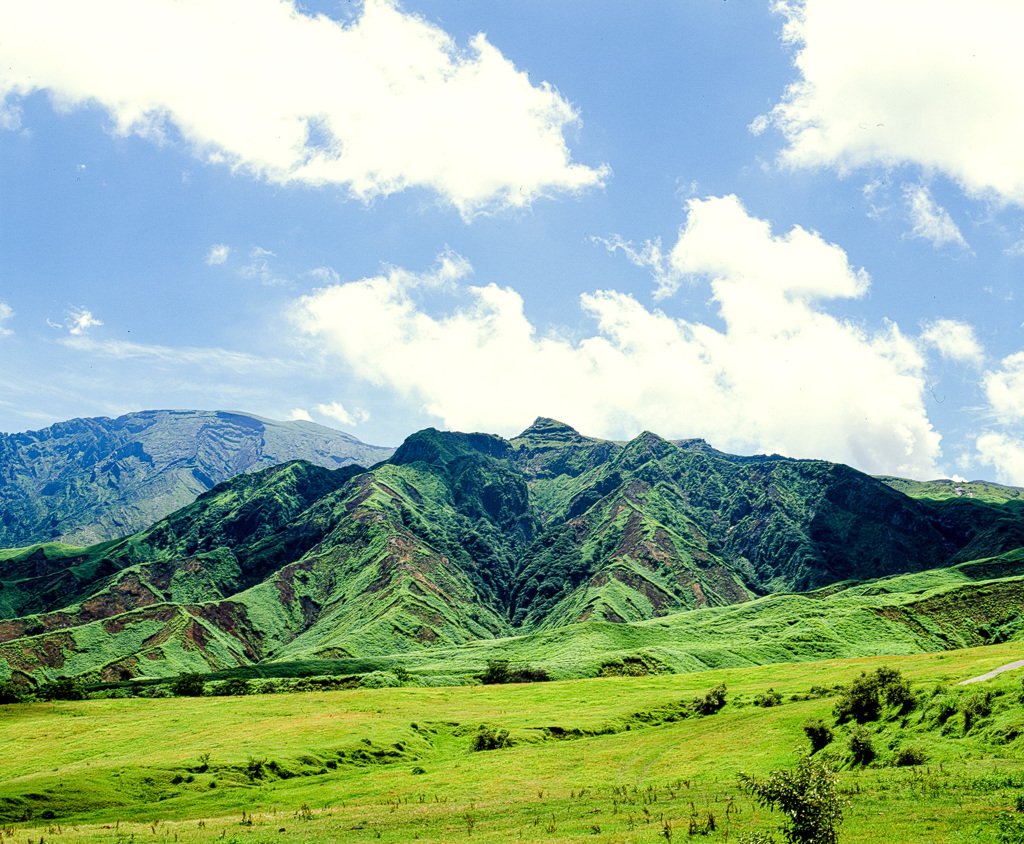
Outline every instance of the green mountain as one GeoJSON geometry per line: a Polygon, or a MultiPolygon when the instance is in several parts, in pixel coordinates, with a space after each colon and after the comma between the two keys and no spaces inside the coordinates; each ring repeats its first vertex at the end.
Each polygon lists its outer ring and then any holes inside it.
{"type": "Polygon", "coordinates": [[[1024,560],[1024,501],[914,498],[852,468],[822,461],[726,456],[699,440],[671,442],[646,432],[627,444],[591,439],[554,420],[541,419],[512,441],[491,435],[422,431],[408,438],[388,460],[367,470],[354,466],[333,470],[299,461],[232,478],[203,493],[195,502],[131,536],[84,548],[49,543],[0,554],[0,677],[79,675],[96,680],[161,675],[290,661],[349,660],[478,666],[486,654],[546,661],[560,676],[577,676],[639,651],[670,668],[925,650],[1002,640],[1017,636],[1024,560]]]}
{"type": "Polygon", "coordinates": [[[195,411],[150,411],[109,418],[73,419],[33,433],[0,434],[0,547],[16,547],[50,540],[83,545],[132,534],[194,500],[196,496],[230,477],[300,458],[331,469],[353,464],[368,466],[387,458],[394,450],[367,445],[347,434],[308,422],[277,422],[242,413],[195,411]]]}

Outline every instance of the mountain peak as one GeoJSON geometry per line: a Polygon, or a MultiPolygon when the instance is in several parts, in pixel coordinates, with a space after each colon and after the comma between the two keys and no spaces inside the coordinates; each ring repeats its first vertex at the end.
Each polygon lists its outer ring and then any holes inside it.
{"type": "Polygon", "coordinates": [[[538,417],[531,425],[515,439],[545,439],[554,438],[564,440],[584,439],[577,430],[564,423],[549,417],[538,417]]]}

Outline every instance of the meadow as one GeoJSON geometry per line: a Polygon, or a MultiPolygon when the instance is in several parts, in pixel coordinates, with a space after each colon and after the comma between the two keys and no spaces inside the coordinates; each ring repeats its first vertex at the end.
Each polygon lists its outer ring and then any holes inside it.
{"type": "Polygon", "coordinates": [[[835,739],[815,755],[839,771],[841,796],[847,801],[841,842],[998,842],[1024,840],[1018,800],[1024,785],[1024,712],[1020,670],[962,687],[955,684],[1021,657],[1019,643],[945,652],[744,667],[714,671],[502,685],[367,689],[239,696],[105,699],[10,704],[0,707],[0,745],[6,750],[0,776],[0,843],[198,842],[529,841],[571,842],[740,841],[754,833],[778,833],[781,816],[760,806],[738,786],[740,771],[759,777],[794,764],[799,751],[810,749],[803,724],[818,717],[833,726],[835,739]],[[854,724],[836,725],[833,714],[839,688],[885,665],[911,682],[915,705],[863,725],[876,755],[867,765],[855,761],[849,747],[854,724]],[[686,706],[723,682],[727,690],[725,707],[701,717],[686,706]]]}

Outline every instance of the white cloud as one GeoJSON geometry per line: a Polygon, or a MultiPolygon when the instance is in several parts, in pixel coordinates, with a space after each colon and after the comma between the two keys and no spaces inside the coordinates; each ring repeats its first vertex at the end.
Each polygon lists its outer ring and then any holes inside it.
{"type": "Polygon", "coordinates": [[[67,329],[72,336],[80,336],[86,334],[90,328],[103,325],[101,321],[95,318],[92,312],[84,308],[75,308],[67,311],[68,321],[62,326],[54,326],[57,327],[63,327],[67,329]]]}
{"type": "Polygon", "coordinates": [[[596,323],[596,332],[579,340],[538,332],[527,318],[518,292],[493,285],[459,286],[471,270],[467,262],[449,254],[426,278],[394,267],[377,277],[326,286],[296,301],[293,317],[300,329],[346,362],[360,377],[393,390],[453,428],[515,434],[539,414],[558,417],[591,435],[624,437],[646,428],[665,436],[705,436],[718,447],[738,451],[762,451],[845,461],[865,470],[934,477],[940,441],[924,413],[923,358],[892,323],[872,333],[828,315],[818,303],[825,299],[862,295],[869,283],[865,272],[852,269],[841,249],[798,227],[782,237],[773,236],[767,222],[751,218],[734,197],[689,202],[689,216],[669,259],[678,278],[710,280],[713,306],[725,330],[651,311],[631,296],[610,289],[581,296],[581,307],[596,323]],[[421,286],[437,286],[441,277],[457,303],[445,313],[434,316],[420,301],[421,286]]]}
{"type": "Polygon", "coordinates": [[[239,275],[247,279],[255,279],[268,286],[286,284],[288,280],[277,277],[271,268],[269,259],[276,257],[274,252],[255,246],[249,253],[249,262],[238,270],[239,275]]]}
{"type": "Polygon", "coordinates": [[[904,198],[913,227],[912,234],[916,237],[931,241],[934,247],[938,248],[946,244],[952,243],[966,249],[968,246],[959,229],[947,211],[936,203],[927,187],[920,185],[909,185],[904,188],[904,198]]]}
{"type": "Polygon", "coordinates": [[[1011,424],[1024,419],[1024,352],[1018,352],[1003,358],[1000,370],[984,372],[982,384],[993,415],[1003,424],[1011,424]]]}
{"type": "Polygon", "coordinates": [[[1003,202],[1024,204],[1024,111],[1019,107],[1024,91],[1024,51],[1020,50],[1019,35],[1024,29],[1024,5],[1015,0],[976,0],[968,10],[960,0],[860,0],[838,4],[833,0],[781,0],[773,7],[786,17],[783,38],[796,48],[794,61],[800,75],[772,111],[751,124],[755,133],[775,124],[789,141],[782,160],[797,167],[833,167],[842,172],[869,165],[893,166],[910,163],[951,176],[971,195],[991,196],[1003,202]]]}
{"type": "Polygon", "coordinates": [[[236,373],[265,373],[287,369],[290,365],[282,361],[219,348],[177,347],[114,340],[96,341],[86,336],[75,336],[62,340],[63,344],[76,350],[115,360],[136,360],[159,364],[197,366],[208,369],[225,370],[236,373]]]}
{"type": "Polygon", "coordinates": [[[210,247],[205,259],[205,263],[211,266],[224,264],[227,260],[230,251],[230,247],[224,244],[217,244],[210,247]]]}
{"type": "Polygon", "coordinates": [[[926,325],[921,337],[923,341],[935,347],[943,358],[970,363],[979,366],[983,363],[985,355],[983,348],[977,339],[973,327],[960,321],[948,319],[938,319],[926,325]]]}
{"type": "Polygon", "coordinates": [[[355,425],[367,421],[370,417],[369,413],[362,409],[357,409],[350,413],[341,403],[335,401],[328,404],[320,403],[315,408],[317,412],[334,420],[344,425],[355,425]]]}
{"type": "Polygon", "coordinates": [[[1024,440],[1019,437],[999,432],[991,432],[979,436],[976,441],[977,453],[976,458],[984,465],[989,465],[994,468],[997,482],[1013,485],[1024,485],[1024,440]]]}
{"type": "Polygon", "coordinates": [[[301,408],[295,408],[290,411],[287,417],[287,421],[302,421],[313,422],[311,415],[305,410],[301,408]]]}
{"type": "Polygon", "coordinates": [[[6,302],[0,301],[0,336],[8,336],[12,334],[12,330],[4,327],[4,323],[13,318],[15,313],[11,307],[6,302]]]}
{"type": "Polygon", "coordinates": [[[0,7],[0,31],[4,31],[4,59],[0,74],[0,124],[19,126],[19,98],[46,89],[59,109],[98,104],[109,112],[119,135],[136,134],[160,141],[179,136],[206,161],[224,163],[276,183],[333,184],[364,200],[415,187],[431,189],[467,217],[497,207],[523,208],[540,196],[601,186],[608,170],[573,163],[563,136],[579,122],[570,103],[548,84],[535,85],[480,34],[461,50],[444,31],[420,17],[402,12],[392,0],[364,0],[360,15],[347,23],[302,13],[288,0],[100,0],[96,2],[13,0],[0,7]]]}

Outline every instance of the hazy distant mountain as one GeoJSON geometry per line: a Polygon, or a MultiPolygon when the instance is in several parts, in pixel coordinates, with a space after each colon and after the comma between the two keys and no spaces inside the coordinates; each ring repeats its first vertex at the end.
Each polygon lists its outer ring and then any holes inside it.
{"type": "MultiPolygon", "coordinates": [[[[626,445],[586,437],[554,420],[540,419],[517,438],[425,430],[413,435],[386,461],[367,471],[354,467],[329,470],[300,461],[232,478],[138,534],[82,550],[53,545],[0,554],[0,666],[15,675],[76,673],[96,679],[169,674],[278,660],[360,658],[513,635],[581,631],[579,623],[640,622],[684,611],[745,603],[761,595],[804,592],[798,613],[814,615],[838,585],[978,561],[976,578],[1010,578],[1017,589],[1024,562],[1024,501],[994,503],[966,497],[917,500],[849,467],[822,461],[723,455],[699,440],[670,442],[646,431],[626,445]]],[[[868,610],[905,648],[931,649],[1009,635],[1024,625],[1016,603],[985,587],[951,600],[935,599],[915,616],[898,607],[868,610]]]]}
{"type": "Polygon", "coordinates": [[[196,496],[230,477],[299,458],[331,469],[356,463],[367,467],[390,456],[395,449],[367,445],[347,434],[308,422],[279,422],[236,412],[163,410],[132,413],[120,417],[75,419],[38,431],[0,435],[0,547],[17,547],[45,541],[62,541],[81,546],[133,533],[192,501],[196,496]]]}

